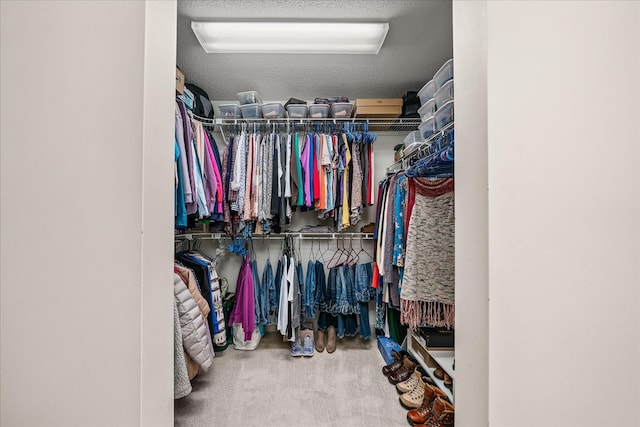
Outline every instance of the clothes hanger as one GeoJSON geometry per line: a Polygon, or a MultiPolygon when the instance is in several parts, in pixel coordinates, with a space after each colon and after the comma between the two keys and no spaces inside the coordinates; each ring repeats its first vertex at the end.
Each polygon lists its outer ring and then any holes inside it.
{"type": "Polygon", "coordinates": [[[369,252],[364,249],[363,242],[363,238],[361,235],[360,240],[360,249],[359,254],[363,252],[369,257],[369,259],[373,260],[373,256],[369,252]]]}
{"type": "MultiPolygon", "coordinates": [[[[334,267],[333,263],[334,259],[339,252],[339,248],[338,244],[339,242],[339,238],[336,238],[336,249],[333,254],[332,256],[327,263],[327,267],[330,268],[334,267]]],[[[340,259],[340,255],[337,260],[336,261],[340,259]]]]}

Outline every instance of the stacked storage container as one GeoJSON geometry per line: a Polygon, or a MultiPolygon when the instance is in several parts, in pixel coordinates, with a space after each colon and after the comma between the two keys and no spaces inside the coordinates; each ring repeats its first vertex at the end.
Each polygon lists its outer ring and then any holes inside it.
{"type": "Polygon", "coordinates": [[[453,102],[454,97],[453,80],[453,60],[451,59],[444,63],[438,71],[434,74],[433,79],[425,84],[418,94],[420,98],[422,106],[418,111],[422,120],[419,130],[423,139],[426,139],[453,121],[453,102]]]}
{"type": "Polygon", "coordinates": [[[256,91],[249,91],[245,92],[241,92],[237,94],[239,100],[240,106],[242,113],[242,117],[246,119],[257,119],[262,118],[262,99],[256,91]]]}

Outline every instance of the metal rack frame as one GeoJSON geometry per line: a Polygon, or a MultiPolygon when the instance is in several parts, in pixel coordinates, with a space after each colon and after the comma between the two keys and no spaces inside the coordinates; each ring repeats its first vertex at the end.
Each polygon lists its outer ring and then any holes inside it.
{"type": "Polygon", "coordinates": [[[421,122],[421,118],[369,118],[365,117],[343,118],[285,118],[233,119],[209,118],[192,115],[194,119],[200,122],[205,126],[214,127],[217,129],[245,124],[261,124],[268,125],[275,124],[296,125],[323,124],[358,123],[367,123],[370,131],[382,131],[399,132],[416,130],[421,122]]]}
{"type": "MultiPolygon", "coordinates": [[[[313,240],[326,240],[342,238],[352,238],[371,240],[373,239],[373,233],[343,233],[339,232],[331,233],[314,233],[292,232],[286,232],[284,233],[277,233],[254,235],[252,236],[252,240],[261,240],[266,239],[281,240],[290,237],[302,240],[310,239],[313,240]]],[[[173,237],[175,241],[208,240],[232,240],[234,237],[224,233],[206,233],[193,233],[177,234],[173,237]]]]}
{"type": "Polygon", "coordinates": [[[432,142],[439,138],[444,136],[448,131],[454,128],[454,122],[451,122],[442,129],[432,135],[424,141],[421,144],[416,150],[401,158],[391,165],[387,167],[387,174],[392,174],[406,169],[412,165],[412,162],[422,157],[426,154],[425,151],[431,146],[432,142]]]}

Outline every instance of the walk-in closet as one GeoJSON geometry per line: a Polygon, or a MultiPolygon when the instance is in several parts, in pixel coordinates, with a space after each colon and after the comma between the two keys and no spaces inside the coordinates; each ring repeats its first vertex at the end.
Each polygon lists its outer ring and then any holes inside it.
{"type": "Polygon", "coordinates": [[[413,424],[454,425],[455,380],[454,81],[451,2],[361,2],[292,2],[178,1],[177,25],[175,265],[176,331],[176,395],[175,414],[177,426],[199,425],[213,419],[223,425],[285,425],[303,421],[310,425],[396,425],[413,424]],[[357,34],[360,25],[378,26],[383,36],[371,52],[354,51],[340,25],[357,34]],[[273,41],[281,31],[290,40],[300,39],[295,52],[275,52],[285,41],[273,41]],[[248,52],[233,52],[254,32],[267,51],[253,40],[248,52]],[[219,38],[232,32],[232,47],[225,48],[219,38]]]}
{"type": "Polygon", "coordinates": [[[2,0],[0,10],[0,426],[164,427],[175,426],[392,426],[454,424],[458,427],[640,426],[640,269],[640,153],[640,2],[632,0],[589,1],[429,0],[46,1],[2,0]],[[298,50],[316,48],[316,54],[204,53],[230,48],[209,43],[216,37],[196,36],[191,22],[225,21],[236,48],[255,32],[263,49],[278,33],[267,23],[280,21],[298,50]],[[369,24],[385,37],[352,44],[335,30],[312,29],[310,21],[369,24]],[[327,53],[326,41],[337,40],[350,54],[327,53]],[[451,60],[453,80],[435,79],[451,60]],[[420,277],[441,282],[437,288],[423,289],[420,277]],[[450,271],[453,244],[455,272],[450,271]]]}

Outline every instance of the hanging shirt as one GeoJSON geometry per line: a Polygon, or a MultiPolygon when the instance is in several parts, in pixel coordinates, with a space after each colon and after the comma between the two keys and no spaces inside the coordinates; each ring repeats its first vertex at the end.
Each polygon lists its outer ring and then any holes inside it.
{"type": "MultiPolygon", "coordinates": [[[[223,195],[223,191],[220,166],[220,160],[217,154],[217,148],[214,141],[207,132],[205,136],[206,147],[209,153],[213,169],[213,178],[215,181],[215,195],[214,199],[215,203],[214,208],[212,211],[219,215],[223,213],[222,205],[223,195]]],[[[215,220],[222,220],[222,216],[218,216],[215,220]]]]}
{"type": "Polygon", "coordinates": [[[314,143],[313,144],[313,200],[316,200],[320,198],[320,194],[319,161],[318,162],[319,155],[319,147],[320,143],[319,139],[321,139],[317,133],[313,135],[313,139],[314,143]]]}
{"type": "Polygon", "coordinates": [[[290,170],[291,162],[292,141],[291,135],[287,135],[286,138],[285,161],[285,169],[284,176],[285,182],[284,197],[290,198],[292,196],[291,189],[291,168],[290,170]]]}
{"type": "Polygon", "coordinates": [[[193,135],[190,121],[183,103],[178,102],[177,104],[180,110],[182,122],[183,138],[187,162],[188,174],[190,181],[190,189],[189,193],[185,188],[185,194],[190,193],[192,196],[191,200],[186,199],[187,214],[194,214],[198,211],[196,197],[196,193],[194,177],[195,171],[194,164],[195,151],[193,148],[193,135]]]}
{"type": "Polygon", "coordinates": [[[287,336],[287,327],[289,323],[288,312],[288,289],[287,285],[289,264],[287,256],[283,256],[282,261],[283,269],[283,273],[281,277],[279,301],[279,307],[277,319],[277,324],[278,330],[283,336],[287,336]]]}
{"type": "Polygon", "coordinates": [[[185,203],[193,203],[194,200],[192,191],[191,180],[189,173],[188,160],[185,143],[183,125],[183,121],[178,101],[176,102],[175,119],[175,138],[177,142],[180,153],[180,174],[179,176],[182,182],[184,193],[184,197],[185,203]]]}
{"type": "Polygon", "coordinates": [[[209,212],[207,208],[206,198],[204,190],[204,186],[202,178],[202,172],[200,169],[199,162],[196,155],[194,156],[192,165],[194,172],[195,185],[196,189],[197,207],[197,212],[200,218],[207,217],[209,216],[209,212]]]}
{"type": "Polygon", "coordinates": [[[342,220],[342,224],[341,229],[349,227],[350,223],[350,212],[349,197],[350,185],[349,174],[351,158],[349,147],[347,142],[346,135],[343,134],[344,147],[345,157],[345,167],[343,177],[343,201],[342,220]]]}
{"type": "Polygon", "coordinates": [[[350,192],[351,196],[350,219],[350,225],[355,226],[361,221],[362,207],[362,185],[363,181],[361,163],[360,149],[361,145],[357,142],[353,142],[352,147],[353,151],[352,156],[352,171],[351,188],[350,192]]]}
{"type": "Polygon", "coordinates": [[[251,194],[252,182],[254,171],[253,167],[254,165],[254,154],[253,150],[254,146],[255,134],[248,135],[247,148],[247,154],[246,169],[244,187],[242,191],[244,191],[243,219],[247,221],[251,220],[251,194]]]}
{"type": "Polygon", "coordinates": [[[302,172],[302,168],[300,150],[299,137],[298,133],[295,133],[294,138],[294,149],[296,170],[297,180],[297,200],[295,205],[300,206],[304,205],[304,197],[302,172]]]}
{"type": "Polygon", "coordinates": [[[333,177],[335,169],[333,161],[333,136],[328,134],[325,146],[325,150],[323,156],[323,163],[325,166],[327,194],[326,197],[326,211],[327,213],[334,209],[335,204],[334,199],[334,188],[333,177]]]}
{"type": "MultiPolygon", "coordinates": [[[[222,163],[217,144],[214,137],[210,132],[206,132],[207,141],[208,141],[215,160],[214,171],[216,175],[217,187],[218,187],[217,194],[217,204],[216,213],[222,214],[223,210],[224,189],[222,177],[223,175],[222,167],[222,163]]],[[[222,220],[222,216],[218,219],[222,220]]]]}
{"type": "Polygon", "coordinates": [[[180,177],[182,174],[182,163],[180,158],[180,150],[176,139],[174,146],[175,164],[177,171],[176,170],[175,207],[175,226],[178,228],[186,228],[187,224],[187,217],[184,199],[184,188],[183,181],[180,177]]]}
{"type": "Polygon", "coordinates": [[[303,184],[304,206],[312,206],[311,196],[311,192],[310,188],[311,184],[310,177],[310,166],[309,168],[310,160],[310,142],[309,137],[307,134],[305,137],[305,143],[302,151],[301,158],[301,166],[303,177],[303,184]]]}
{"type": "Polygon", "coordinates": [[[230,185],[231,189],[237,192],[237,199],[231,204],[231,209],[239,213],[241,213],[244,206],[244,191],[246,179],[246,133],[242,131],[237,143],[233,172],[233,177],[230,185]]]}

